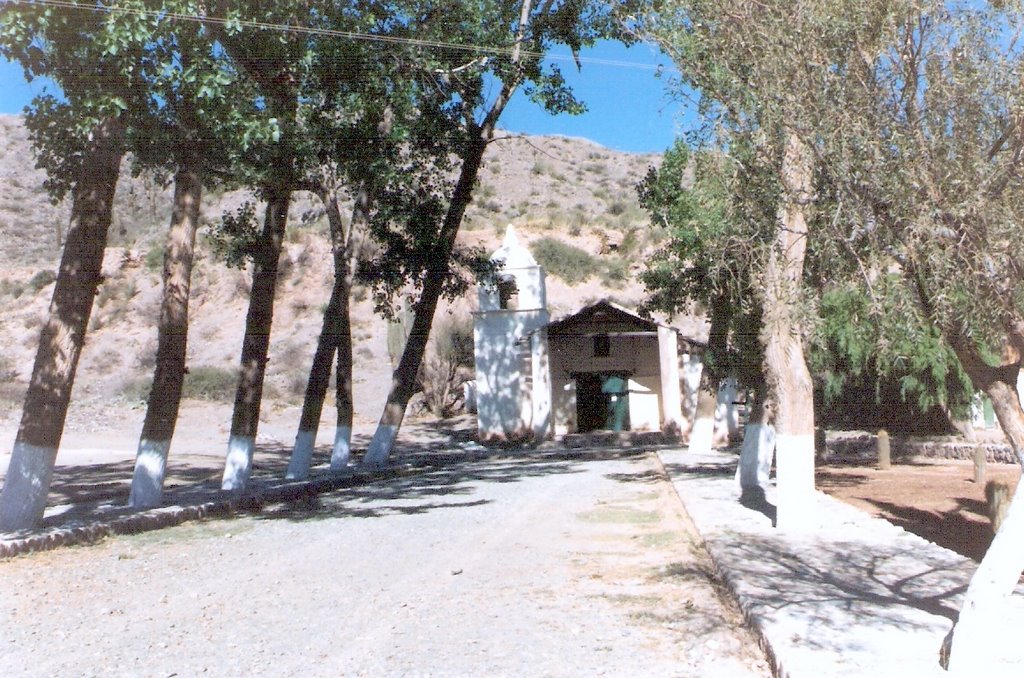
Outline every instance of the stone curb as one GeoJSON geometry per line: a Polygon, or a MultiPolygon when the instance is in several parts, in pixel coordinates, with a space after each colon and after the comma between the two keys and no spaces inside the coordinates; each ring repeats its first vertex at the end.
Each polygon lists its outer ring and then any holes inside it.
{"type": "Polygon", "coordinates": [[[729,571],[721,566],[721,560],[712,544],[706,541],[703,534],[690,516],[679,490],[671,475],[666,469],[661,454],[655,452],[653,456],[657,463],[660,470],[671,486],[673,492],[694,528],[701,546],[709,555],[712,564],[713,574],[724,586],[740,611],[748,628],[753,632],[759,647],[764,653],[772,672],[773,678],[788,678],[788,674],[781,669],[778,659],[765,631],[763,618],[752,611],[750,605],[745,604],[739,592],[734,578],[729,571]]]}
{"type": "Polygon", "coordinates": [[[303,481],[270,481],[269,486],[257,487],[240,496],[231,496],[224,491],[225,498],[200,503],[160,507],[71,527],[58,527],[0,540],[0,560],[27,553],[46,551],[68,546],[93,544],[109,536],[135,534],[176,526],[189,521],[197,521],[230,515],[237,512],[257,513],[269,504],[298,500],[347,487],[363,485],[376,480],[415,474],[423,469],[407,469],[390,468],[377,471],[358,471],[343,475],[330,475],[303,481]]]}

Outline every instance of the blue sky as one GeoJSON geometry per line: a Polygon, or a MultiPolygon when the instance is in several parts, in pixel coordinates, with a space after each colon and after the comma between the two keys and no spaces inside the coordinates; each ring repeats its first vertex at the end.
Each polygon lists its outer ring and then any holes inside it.
{"type": "MultiPolygon", "coordinates": [[[[649,45],[639,44],[628,48],[618,43],[607,42],[584,52],[582,68],[578,71],[572,60],[558,60],[559,65],[578,97],[588,105],[588,112],[580,116],[551,116],[520,94],[511,102],[501,120],[501,127],[509,131],[536,134],[555,134],[587,138],[617,150],[640,152],[659,152],[666,149],[681,129],[680,107],[666,96],[663,84],[655,75],[658,64],[671,69],[671,62],[649,45]]],[[[0,59],[0,113],[20,113],[33,96],[43,91],[43,82],[26,83],[20,66],[0,59]]]]}

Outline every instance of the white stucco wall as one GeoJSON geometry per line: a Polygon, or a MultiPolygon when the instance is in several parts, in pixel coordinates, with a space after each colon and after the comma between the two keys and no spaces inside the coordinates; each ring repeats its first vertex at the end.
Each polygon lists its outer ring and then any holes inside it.
{"type": "Polygon", "coordinates": [[[661,382],[659,376],[649,377],[632,378],[628,380],[629,396],[630,429],[636,431],[656,431],[661,429],[661,399],[660,394],[661,382]]]}
{"type": "Polygon", "coordinates": [[[527,379],[529,373],[529,339],[520,342],[528,333],[549,322],[546,310],[529,311],[499,311],[477,314],[474,329],[474,341],[476,373],[478,428],[483,439],[523,437],[532,426],[532,401],[527,379]]]}
{"type": "Polygon", "coordinates": [[[621,372],[627,374],[630,380],[630,416],[632,430],[657,430],[661,427],[659,354],[657,336],[610,336],[610,355],[606,357],[593,356],[593,336],[554,335],[549,337],[549,354],[553,395],[552,415],[554,432],[558,435],[574,432],[578,429],[574,372],[610,373],[621,372]],[[634,416],[634,383],[642,392],[638,393],[636,414],[634,416]],[[653,391],[653,399],[645,396],[647,391],[653,391]],[[637,422],[643,423],[645,427],[639,428],[637,422]],[[653,426],[646,428],[653,419],[653,426]]]}

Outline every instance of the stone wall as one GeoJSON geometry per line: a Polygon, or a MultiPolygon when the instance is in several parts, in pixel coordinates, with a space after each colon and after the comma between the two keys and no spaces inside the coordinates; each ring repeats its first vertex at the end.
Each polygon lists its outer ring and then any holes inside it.
{"type": "MultiPolygon", "coordinates": [[[[916,457],[939,459],[953,459],[972,460],[975,444],[960,440],[940,440],[892,436],[891,441],[891,453],[894,460],[916,457]]],[[[863,433],[850,435],[846,434],[838,438],[829,438],[826,442],[826,451],[824,457],[826,461],[840,461],[844,459],[858,460],[870,460],[876,457],[876,435],[863,433]]],[[[1019,463],[1009,444],[994,443],[982,443],[988,461],[992,463],[1019,463]]]]}

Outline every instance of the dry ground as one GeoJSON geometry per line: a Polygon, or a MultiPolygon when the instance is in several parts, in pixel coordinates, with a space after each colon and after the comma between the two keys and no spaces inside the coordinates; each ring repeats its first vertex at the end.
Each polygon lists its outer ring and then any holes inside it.
{"type": "MultiPolygon", "coordinates": [[[[979,561],[993,538],[986,510],[984,485],[973,482],[973,464],[969,461],[945,460],[918,460],[893,465],[890,470],[882,471],[870,465],[829,464],[817,467],[817,488],[873,515],[883,517],[896,525],[974,560],[979,561]]],[[[1006,481],[1014,489],[1022,473],[1019,465],[987,464],[986,480],[1006,481]]]]}
{"type": "Polygon", "coordinates": [[[314,500],[269,507],[261,513],[108,540],[99,545],[17,557],[0,563],[0,673],[9,676],[32,675],[383,675],[489,676],[508,675],[652,675],[736,677],[769,675],[768,664],[711,575],[710,562],[656,458],[651,455],[619,452],[593,455],[545,454],[454,458],[421,473],[319,496],[314,500]]]}

